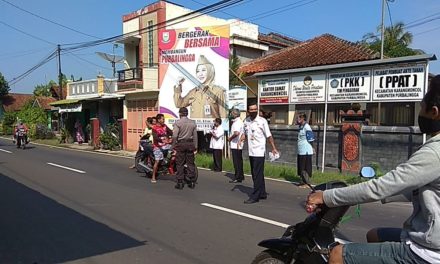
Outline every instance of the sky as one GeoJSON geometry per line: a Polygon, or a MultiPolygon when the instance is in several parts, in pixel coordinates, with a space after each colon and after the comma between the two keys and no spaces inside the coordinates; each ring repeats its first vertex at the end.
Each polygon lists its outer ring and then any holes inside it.
{"type": "MultiPolygon", "coordinates": [[[[46,63],[20,81],[13,80],[38,64],[60,44],[62,48],[69,44],[78,43],[116,36],[122,34],[122,16],[142,8],[157,1],[141,0],[77,0],[73,1],[47,0],[0,0],[0,71],[10,84],[12,93],[32,93],[36,85],[45,84],[52,80],[58,81],[57,57],[46,63]]],[[[276,32],[303,41],[328,33],[353,42],[360,41],[365,34],[376,31],[381,22],[382,8],[382,0],[279,0],[275,1],[261,0],[244,0],[236,5],[209,15],[226,19],[236,18],[259,25],[259,30],[263,33],[276,32]]],[[[388,0],[389,9],[385,9],[385,26],[401,22],[413,26],[405,29],[413,34],[413,42],[411,47],[423,50],[425,53],[440,56],[440,0],[388,0]]],[[[112,68],[110,63],[97,56],[95,52],[113,53],[123,56],[123,46],[116,47],[111,43],[101,45],[61,55],[62,72],[69,78],[73,75],[74,78],[93,79],[99,74],[103,74],[106,78],[112,78],[112,68]]],[[[194,10],[219,1],[216,0],[174,0],[172,2],[194,10]]],[[[440,61],[431,61],[430,73],[440,74],[440,61]]],[[[118,64],[116,69],[122,69],[122,64],[118,64]]]]}

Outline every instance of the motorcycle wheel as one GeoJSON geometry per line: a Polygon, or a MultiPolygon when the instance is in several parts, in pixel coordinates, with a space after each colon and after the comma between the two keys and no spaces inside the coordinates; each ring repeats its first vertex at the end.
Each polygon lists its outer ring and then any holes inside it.
{"type": "Polygon", "coordinates": [[[253,261],[252,264],[287,264],[284,259],[283,256],[278,253],[271,250],[265,250],[258,254],[253,261]]]}
{"type": "Polygon", "coordinates": [[[140,165],[139,164],[140,161],[144,159],[144,156],[142,152],[138,150],[138,151],[135,156],[135,167],[137,171],[137,172],[141,173],[145,173],[145,168],[144,168],[140,165]]]}

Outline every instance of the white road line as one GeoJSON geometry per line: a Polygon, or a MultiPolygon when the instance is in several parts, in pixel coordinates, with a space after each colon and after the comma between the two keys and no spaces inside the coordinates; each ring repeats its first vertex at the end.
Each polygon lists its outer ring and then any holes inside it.
{"type": "MultiPolygon", "coordinates": [[[[249,214],[234,210],[219,206],[210,204],[208,203],[203,203],[200,205],[204,206],[223,211],[237,215],[248,218],[263,222],[284,228],[286,228],[291,225],[283,223],[264,218],[249,214]]],[[[339,242],[339,243],[343,244],[352,243],[349,241],[345,240],[335,237],[335,241],[339,242]]]]}
{"type": "Polygon", "coordinates": [[[270,224],[284,228],[286,228],[290,225],[268,219],[245,213],[238,211],[215,205],[214,205],[207,203],[203,203],[200,205],[204,206],[219,210],[234,214],[244,217],[267,223],[270,224]]]}
{"type": "Polygon", "coordinates": [[[83,173],[83,174],[87,172],[75,169],[60,165],[54,163],[50,163],[48,162],[47,164],[52,166],[61,168],[72,171],[79,173],[83,173]]]}
{"type": "Polygon", "coordinates": [[[12,152],[7,150],[1,149],[0,150],[0,151],[11,154],[12,152]]]}

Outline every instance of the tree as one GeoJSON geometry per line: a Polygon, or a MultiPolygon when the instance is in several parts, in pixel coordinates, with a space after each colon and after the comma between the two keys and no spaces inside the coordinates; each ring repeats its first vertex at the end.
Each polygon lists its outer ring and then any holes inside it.
{"type": "Polygon", "coordinates": [[[51,96],[51,92],[50,91],[51,85],[49,84],[43,85],[45,84],[41,84],[36,86],[35,87],[33,93],[36,96],[51,96]]]}
{"type": "Polygon", "coordinates": [[[245,77],[242,75],[244,74],[239,74],[237,73],[241,63],[240,59],[235,55],[233,55],[230,59],[229,64],[230,70],[231,70],[235,73],[230,73],[229,78],[230,85],[243,85],[243,84],[240,80],[235,74],[236,74],[241,78],[245,77]]]}
{"type": "Polygon", "coordinates": [[[5,79],[1,72],[0,73],[0,97],[2,97],[8,94],[10,90],[9,84],[8,83],[5,79]]]}
{"type": "MultiPolygon", "coordinates": [[[[384,33],[384,56],[391,57],[399,57],[423,54],[424,52],[420,50],[411,49],[409,46],[412,43],[413,37],[412,33],[405,31],[405,26],[403,22],[399,22],[393,26],[386,27],[384,33]]],[[[381,49],[381,26],[378,26],[377,33],[368,33],[363,36],[361,43],[365,45],[371,49],[380,53],[381,49]]]]}

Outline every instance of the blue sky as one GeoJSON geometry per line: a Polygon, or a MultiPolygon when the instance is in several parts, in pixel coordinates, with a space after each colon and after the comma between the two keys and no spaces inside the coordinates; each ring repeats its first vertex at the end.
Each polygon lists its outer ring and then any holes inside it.
{"type": "MultiPolygon", "coordinates": [[[[72,1],[38,0],[0,0],[1,15],[0,20],[0,71],[9,82],[38,63],[55,49],[57,44],[67,44],[88,41],[115,36],[122,33],[122,16],[156,1],[129,0],[78,0],[72,1]],[[43,20],[12,6],[4,1],[9,2],[39,16],[65,26],[63,27],[43,20]],[[65,27],[71,28],[82,33],[71,31],[65,27]]],[[[381,20],[382,0],[279,0],[275,1],[259,0],[246,0],[235,6],[210,15],[223,18],[238,18],[260,25],[260,31],[264,33],[275,31],[300,40],[307,40],[326,33],[351,41],[359,41],[367,32],[375,32],[381,20]]],[[[413,22],[417,25],[407,29],[414,34],[412,47],[424,50],[426,53],[440,55],[440,0],[396,0],[389,3],[391,20],[387,9],[385,22],[387,26],[391,23],[402,22],[406,24],[413,22]]],[[[69,78],[72,74],[75,78],[92,79],[100,72],[110,79],[112,75],[111,65],[97,56],[95,51],[113,53],[113,44],[107,44],[81,50],[62,56],[62,70],[69,78]]],[[[36,70],[22,80],[11,86],[11,92],[31,93],[36,85],[46,83],[50,80],[57,80],[57,58],[36,70]]],[[[210,0],[174,0],[173,2],[191,9],[196,9],[218,1],[210,0]]],[[[440,74],[440,62],[435,61],[430,63],[430,72],[440,74]]],[[[120,47],[115,49],[116,54],[123,55],[123,49],[120,47]]]]}

